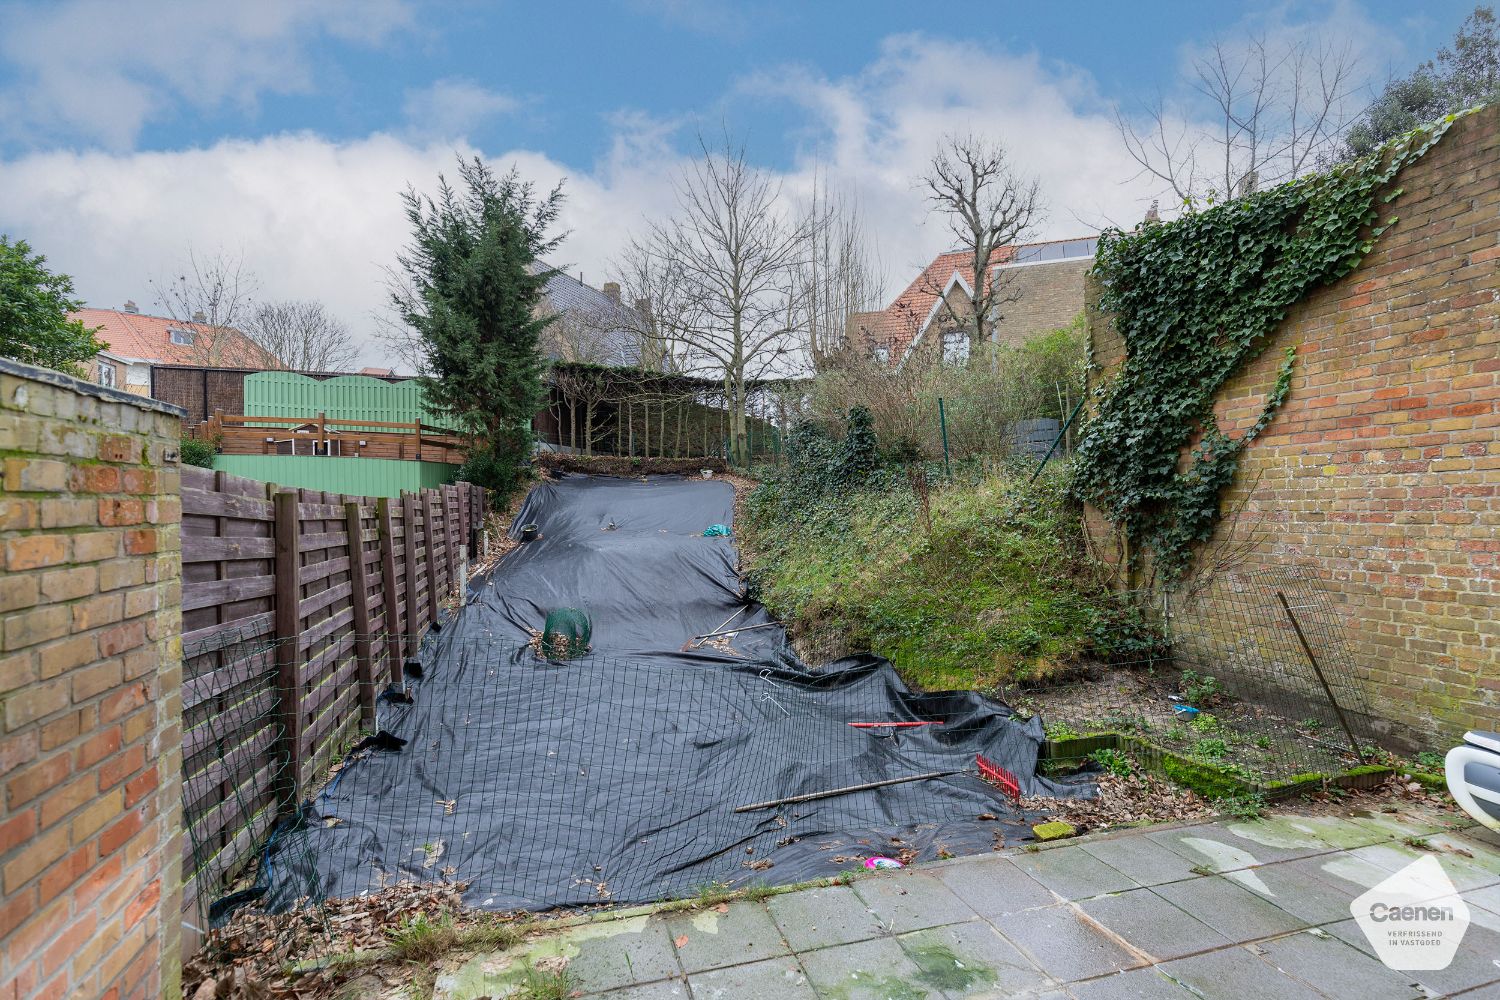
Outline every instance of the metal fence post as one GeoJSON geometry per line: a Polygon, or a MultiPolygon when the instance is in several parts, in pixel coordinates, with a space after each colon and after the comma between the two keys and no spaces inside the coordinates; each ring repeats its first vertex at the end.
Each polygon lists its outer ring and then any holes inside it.
{"type": "Polygon", "coordinates": [[[951,466],[945,407],[945,400],[940,396],[938,400],[939,410],[941,435],[946,474],[951,480],[951,466]]]}
{"type": "Polygon", "coordinates": [[[301,556],[300,536],[299,491],[287,490],[274,494],[275,584],[274,633],[277,645],[277,679],[278,715],[281,726],[282,752],[287,768],[276,791],[281,803],[295,802],[301,782],[303,726],[300,653],[301,625],[300,603],[301,589],[299,580],[301,556]]]}

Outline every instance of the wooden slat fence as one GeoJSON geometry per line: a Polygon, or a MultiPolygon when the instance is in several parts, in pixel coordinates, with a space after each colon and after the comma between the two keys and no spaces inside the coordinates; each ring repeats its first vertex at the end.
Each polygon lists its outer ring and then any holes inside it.
{"type": "Polygon", "coordinates": [[[184,859],[185,913],[194,924],[201,901],[223,895],[296,795],[316,785],[361,725],[373,722],[375,697],[387,682],[400,680],[403,657],[412,653],[459,579],[460,546],[476,550],[486,503],[483,490],[467,482],[387,499],[283,488],[208,470],[184,468],[182,488],[184,712],[184,807],[189,831],[184,859]]]}

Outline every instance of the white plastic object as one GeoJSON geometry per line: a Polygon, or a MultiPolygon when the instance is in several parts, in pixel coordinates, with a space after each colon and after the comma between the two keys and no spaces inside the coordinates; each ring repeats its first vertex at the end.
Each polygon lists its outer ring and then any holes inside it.
{"type": "MultiPolygon", "coordinates": [[[[1448,788],[1457,803],[1473,818],[1492,831],[1500,833],[1500,750],[1490,750],[1494,740],[1474,741],[1451,748],[1445,759],[1445,775],[1448,788]],[[1466,772],[1472,767],[1480,774],[1491,774],[1494,779],[1487,787],[1471,780],[1466,772]]],[[[1466,741],[1477,734],[1466,734],[1466,741]]]]}

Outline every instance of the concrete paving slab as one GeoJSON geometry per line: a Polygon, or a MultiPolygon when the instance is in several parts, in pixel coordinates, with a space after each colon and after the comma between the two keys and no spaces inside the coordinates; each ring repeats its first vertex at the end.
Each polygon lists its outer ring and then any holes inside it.
{"type": "Polygon", "coordinates": [[[818,995],[833,1000],[924,1000],[942,997],[941,991],[917,983],[921,971],[892,938],[855,943],[799,953],[798,957],[818,995]]]}
{"type": "Polygon", "coordinates": [[[680,967],[663,917],[654,915],[627,919],[583,924],[564,932],[555,939],[558,948],[579,988],[586,992],[598,992],[679,975],[684,971],[680,967]]]}
{"type": "Polygon", "coordinates": [[[1423,836],[1444,830],[1445,826],[1429,818],[1402,811],[1391,813],[1380,811],[1361,810],[1350,814],[1346,818],[1349,822],[1387,835],[1387,839],[1398,840],[1410,836],[1423,836]]]}
{"type": "MultiPolygon", "coordinates": [[[[1500,996],[1500,946],[1500,933],[1484,927],[1471,924],[1453,961],[1445,970],[1419,970],[1401,973],[1411,976],[1433,996],[1444,996],[1470,990],[1482,990],[1473,996],[1500,996]]],[[[1327,925],[1322,929],[1347,944],[1373,958],[1374,954],[1368,940],[1353,918],[1347,921],[1327,925]]]]}
{"type": "Polygon", "coordinates": [[[1141,889],[1080,902],[1078,906],[1089,916],[1136,948],[1161,961],[1230,945],[1230,939],[1150,890],[1141,889]]]}
{"type": "Polygon", "coordinates": [[[1346,919],[1350,916],[1349,904],[1362,890],[1347,883],[1340,885],[1319,877],[1317,873],[1322,857],[1313,857],[1228,872],[1223,877],[1240,885],[1307,924],[1314,925],[1346,919]]]}
{"type": "Polygon", "coordinates": [[[1303,929],[1305,925],[1302,921],[1238,884],[1221,877],[1206,877],[1183,882],[1171,883],[1155,887],[1151,890],[1208,925],[1233,942],[1241,942],[1303,929]]]}
{"type": "Polygon", "coordinates": [[[1056,986],[1055,982],[1047,976],[991,925],[981,920],[909,933],[898,938],[902,948],[919,970],[917,980],[919,984],[941,990],[944,996],[953,999],[1013,995],[1056,986]]]}
{"type": "Polygon", "coordinates": [[[689,979],[694,1000],[816,1000],[817,995],[797,960],[791,957],[785,957],[693,974],[689,979]]]}
{"type": "Polygon", "coordinates": [[[1016,865],[1036,881],[1065,899],[1076,900],[1136,888],[1138,883],[1077,845],[1015,855],[1013,859],[1016,865]]]}
{"type": "Polygon", "coordinates": [[[1293,838],[1273,829],[1257,830],[1255,839],[1230,832],[1225,826],[1205,826],[1154,832],[1145,835],[1148,839],[1180,854],[1195,865],[1218,872],[1300,858],[1329,852],[1331,847],[1307,834],[1293,838]]]}
{"type": "Polygon", "coordinates": [[[1500,874],[1479,866],[1471,859],[1441,848],[1447,844],[1439,835],[1425,839],[1434,849],[1423,850],[1399,843],[1378,844],[1349,851],[1350,855],[1378,866],[1393,874],[1425,856],[1435,856],[1456,888],[1462,892],[1500,883],[1500,874]]]}
{"type": "Polygon", "coordinates": [[[874,938],[884,933],[884,928],[874,911],[849,886],[833,886],[824,888],[814,888],[774,896],[766,900],[769,912],[785,938],[799,950],[808,950],[874,938]]]}
{"type": "Polygon", "coordinates": [[[906,871],[860,880],[853,885],[857,893],[877,916],[886,932],[898,933],[975,919],[976,913],[936,876],[916,871],[906,871]]]}
{"type": "Polygon", "coordinates": [[[1257,1000],[1324,1000],[1314,989],[1291,978],[1243,947],[1235,947],[1190,957],[1159,966],[1161,973],[1186,986],[1207,1000],[1240,1000],[1251,997],[1257,1000]]]}
{"type": "Polygon", "coordinates": [[[991,857],[972,861],[961,865],[944,867],[934,872],[960,899],[981,916],[997,916],[1042,906],[1053,905],[1057,900],[1053,893],[1007,858],[991,857]]]}
{"type": "Polygon", "coordinates": [[[725,966],[748,963],[788,954],[790,950],[764,905],[756,902],[741,901],[729,904],[722,913],[716,908],[670,914],[666,926],[684,972],[693,973],[725,966]]]}
{"type": "Polygon", "coordinates": [[[1319,930],[1293,934],[1253,946],[1263,959],[1281,971],[1315,988],[1333,1000],[1415,1000],[1426,995],[1409,973],[1398,972],[1324,931],[1319,930]]]}
{"type": "Polygon", "coordinates": [[[1111,838],[1081,843],[1078,847],[1143,886],[1150,886],[1194,877],[1193,862],[1179,853],[1133,831],[1111,838]]]}
{"type": "MultiPolygon", "coordinates": [[[[1387,834],[1336,816],[1273,816],[1254,821],[1226,824],[1226,830],[1255,841],[1255,833],[1269,831],[1273,837],[1286,833],[1299,840],[1305,834],[1336,849],[1351,849],[1391,839],[1387,834]]],[[[1292,842],[1285,846],[1299,846],[1292,842]]]]}
{"type": "Polygon", "coordinates": [[[1027,911],[995,918],[991,921],[999,931],[1047,974],[1064,983],[1142,966],[1146,963],[1088,924],[1071,905],[1060,904],[1050,908],[1027,911]]]}
{"type": "Polygon", "coordinates": [[[1069,987],[1071,995],[1078,1000],[1202,1000],[1183,986],[1165,977],[1153,968],[1143,968],[1074,984],[1069,987]]]}
{"type": "Polygon", "coordinates": [[[589,994],[590,1000],[686,1000],[690,995],[686,981],[678,979],[622,988],[601,993],[589,994]]]}

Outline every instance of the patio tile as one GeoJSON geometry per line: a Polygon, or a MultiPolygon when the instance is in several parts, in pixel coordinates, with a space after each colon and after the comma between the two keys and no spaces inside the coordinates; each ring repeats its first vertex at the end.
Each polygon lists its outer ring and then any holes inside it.
{"type": "Polygon", "coordinates": [[[1234,943],[1304,929],[1304,922],[1241,886],[1222,877],[1206,877],[1154,887],[1152,891],[1206,923],[1234,943]]]}
{"type": "Polygon", "coordinates": [[[1081,849],[1143,886],[1150,886],[1193,877],[1193,863],[1181,854],[1137,833],[1130,833],[1119,837],[1080,844],[1081,849]]]}
{"type": "MultiPolygon", "coordinates": [[[[1400,973],[1412,977],[1432,995],[1441,996],[1484,987],[1484,991],[1472,995],[1485,997],[1500,995],[1500,955],[1500,932],[1471,923],[1451,964],[1443,970],[1419,970],[1400,973]]],[[[1373,957],[1373,951],[1366,936],[1352,918],[1347,921],[1328,925],[1322,929],[1359,951],[1373,957]]]]}
{"type": "Polygon", "coordinates": [[[808,889],[774,896],[766,900],[769,912],[785,938],[795,950],[808,950],[873,938],[883,934],[882,924],[870,907],[848,886],[808,889]]]}
{"type": "Polygon", "coordinates": [[[995,918],[991,921],[999,931],[1050,976],[1064,982],[1089,978],[1137,967],[1144,963],[1082,920],[1070,905],[1058,906],[995,918]]]}
{"type": "Polygon", "coordinates": [[[996,916],[1041,906],[1052,905],[1057,901],[1053,893],[1007,858],[989,857],[942,868],[935,873],[960,899],[982,916],[996,916]]]}
{"type": "Polygon", "coordinates": [[[1070,846],[1017,855],[1012,859],[1018,867],[1044,886],[1067,900],[1081,899],[1136,888],[1138,884],[1132,879],[1107,864],[1077,845],[1070,846]]]}
{"type": "Polygon", "coordinates": [[[689,978],[694,1000],[816,1000],[816,994],[797,961],[789,956],[693,974],[689,978]]]}
{"type": "Polygon", "coordinates": [[[667,929],[667,922],[659,917],[649,916],[584,924],[566,931],[556,939],[560,954],[568,960],[568,968],[584,992],[604,991],[628,985],[664,979],[681,973],[667,929]]]}
{"type": "Polygon", "coordinates": [[[773,920],[762,904],[742,901],[730,904],[723,914],[713,908],[697,912],[671,914],[667,921],[667,928],[685,972],[690,974],[714,968],[757,961],[788,954],[789,950],[773,920]]]}
{"type": "Polygon", "coordinates": [[[1230,824],[1228,830],[1245,837],[1250,835],[1239,828],[1243,825],[1264,827],[1271,824],[1283,824],[1285,829],[1299,835],[1306,834],[1336,849],[1350,849],[1381,842],[1390,838],[1385,833],[1353,822],[1343,817],[1321,815],[1317,816],[1282,816],[1261,820],[1253,824],[1230,824]]]}
{"type": "Polygon", "coordinates": [[[919,970],[917,984],[941,990],[948,998],[984,997],[1036,990],[1055,984],[991,925],[982,921],[934,928],[903,935],[898,939],[902,948],[919,970]]]}
{"type": "Polygon", "coordinates": [[[1257,830],[1258,839],[1250,839],[1218,826],[1205,826],[1176,830],[1162,831],[1146,834],[1148,839],[1185,857],[1193,864],[1203,866],[1219,872],[1300,858],[1328,852],[1332,849],[1326,844],[1309,836],[1301,837],[1299,843],[1288,847],[1288,838],[1257,830]]]}
{"type": "Polygon", "coordinates": [[[1233,998],[1254,997],[1258,1000],[1323,1000],[1316,991],[1284,974],[1243,947],[1236,947],[1194,956],[1162,965],[1160,972],[1210,1000],[1229,1000],[1233,998]]]}
{"type": "Polygon", "coordinates": [[[1347,883],[1336,883],[1318,876],[1320,858],[1307,858],[1228,872],[1223,877],[1245,888],[1307,924],[1314,925],[1346,919],[1350,916],[1349,904],[1363,890],[1347,883]]]}
{"type": "Polygon", "coordinates": [[[820,995],[834,996],[842,1000],[922,1000],[942,997],[941,991],[918,984],[920,969],[892,939],[880,939],[804,952],[798,956],[811,983],[820,995]]]}
{"type": "Polygon", "coordinates": [[[1283,972],[1312,986],[1333,1000],[1371,1000],[1371,998],[1413,1000],[1424,995],[1411,973],[1398,972],[1324,931],[1307,931],[1264,942],[1256,946],[1262,958],[1283,972]]]}
{"type": "Polygon", "coordinates": [[[1078,1000],[1203,1000],[1198,995],[1167,978],[1152,968],[1143,968],[1074,984],[1069,987],[1072,996],[1078,1000]]]}
{"type": "Polygon", "coordinates": [[[1150,890],[1145,888],[1086,901],[1078,904],[1086,914],[1133,946],[1162,961],[1232,944],[1227,937],[1150,890]]]}
{"type": "Polygon", "coordinates": [[[1348,815],[1347,820],[1352,823],[1386,835],[1387,839],[1397,840],[1410,836],[1423,836],[1444,830],[1444,826],[1427,818],[1405,812],[1389,813],[1381,811],[1361,811],[1348,815]]]}
{"type": "Polygon", "coordinates": [[[934,875],[918,872],[902,873],[860,880],[854,887],[858,895],[875,913],[887,931],[896,933],[976,919],[975,912],[934,875]]]}
{"type": "Polygon", "coordinates": [[[1394,873],[1425,856],[1434,856],[1457,889],[1465,891],[1500,883],[1500,874],[1483,867],[1473,859],[1467,858],[1443,848],[1454,843],[1440,834],[1425,839],[1434,849],[1425,851],[1397,843],[1380,844],[1353,850],[1347,853],[1394,873]]]}
{"type": "Polygon", "coordinates": [[[602,993],[586,994],[593,1000],[685,1000],[690,996],[686,980],[676,979],[623,988],[602,993]]]}

